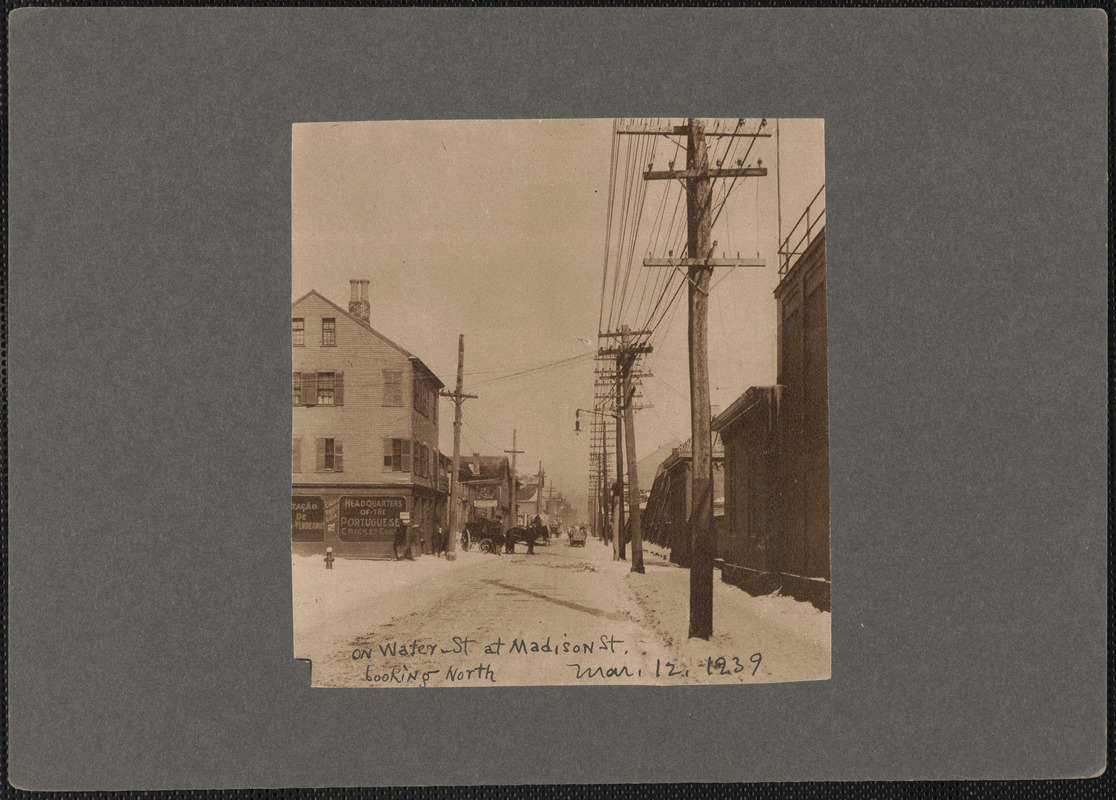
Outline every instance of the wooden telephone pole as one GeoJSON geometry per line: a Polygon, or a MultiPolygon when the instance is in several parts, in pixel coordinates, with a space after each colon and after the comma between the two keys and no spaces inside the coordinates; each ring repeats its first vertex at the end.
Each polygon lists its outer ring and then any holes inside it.
{"type": "Polygon", "coordinates": [[[516,466],[516,455],[525,452],[516,449],[516,437],[517,431],[513,428],[513,441],[511,450],[503,451],[511,455],[511,496],[510,500],[511,512],[511,527],[518,526],[518,518],[516,466]]]}
{"type": "Polygon", "coordinates": [[[542,503],[541,498],[544,476],[544,472],[542,467],[542,463],[540,460],[537,478],[536,505],[536,516],[541,518],[542,503]]]}
{"type": "MultiPolygon", "coordinates": [[[[692,470],[692,509],[690,521],[690,598],[689,637],[709,639],[713,632],[713,487],[711,423],[707,352],[707,323],[710,280],[714,267],[765,266],[759,259],[713,259],[716,242],[712,241],[712,183],[715,178],[764,177],[768,170],[756,167],[710,168],[705,124],[697,118],[690,118],[685,125],[663,129],[649,127],[625,130],[620,133],[648,135],[685,135],[687,162],[684,170],[646,171],[644,180],[682,180],[686,188],[688,231],[687,248],[689,257],[677,259],[644,259],[644,267],[685,268],[688,287],[692,470]]],[[[740,130],[744,120],[740,120],[734,132],[718,131],[710,135],[719,136],[770,137],[761,131],[767,120],[761,122],[760,131],[747,133],[740,130]]]]}
{"type": "Polygon", "coordinates": [[[614,546],[614,559],[624,560],[625,554],[620,534],[623,530],[624,485],[623,457],[622,453],[626,453],[628,464],[628,505],[632,552],[632,572],[645,573],[642,548],[640,509],[640,497],[635,449],[632,368],[639,355],[652,352],[653,348],[647,344],[635,345],[632,340],[636,335],[650,335],[650,331],[632,332],[628,325],[623,325],[619,334],[607,333],[602,336],[620,336],[620,346],[600,350],[601,355],[616,355],[617,405],[617,469],[619,493],[618,497],[619,513],[617,542],[614,546]],[[621,418],[625,435],[621,436],[621,418]],[[626,447],[622,447],[622,441],[626,441],[626,447]]]}
{"type": "Polygon", "coordinates": [[[476,399],[477,395],[463,394],[464,335],[459,333],[459,349],[455,391],[451,393],[443,391],[440,395],[452,399],[455,405],[452,471],[450,478],[450,496],[449,533],[446,548],[446,559],[452,561],[456,559],[456,545],[460,532],[461,522],[458,518],[459,465],[460,461],[460,440],[462,417],[462,402],[466,399],[476,399]]]}

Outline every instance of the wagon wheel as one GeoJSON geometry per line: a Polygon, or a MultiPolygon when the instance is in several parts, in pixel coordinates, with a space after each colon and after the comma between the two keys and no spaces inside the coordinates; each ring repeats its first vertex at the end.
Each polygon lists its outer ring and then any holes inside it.
{"type": "Polygon", "coordinates": [[[479,544],[479,548],[480,552],[490,554],[495,554],[499,552],[491,539],[486,538],[481,540],[479,544]]]}

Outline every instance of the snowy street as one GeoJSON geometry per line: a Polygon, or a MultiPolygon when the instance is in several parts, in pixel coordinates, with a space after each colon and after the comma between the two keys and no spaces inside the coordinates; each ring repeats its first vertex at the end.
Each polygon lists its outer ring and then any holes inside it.
{"type": "Polygon", "coordinates": [[[714,637],[708,641],[687,638],[689,572],[670,563],[653,548],[645,549],[646,575],[631,574],[629,561],[612,561],[611,547],[591,538],[583,549],[558,538],[528,556],[522,543],[513,556],[460,552],[455,562],[431,556],[400,562],[338,559],[330,571],[319,556],[292,556],[295,657],[311,660],[314,686],[578,685],[747,683],[828,679],[830,672],[830,614],[784,596],[753,597],[714,578],[714,637]]]}

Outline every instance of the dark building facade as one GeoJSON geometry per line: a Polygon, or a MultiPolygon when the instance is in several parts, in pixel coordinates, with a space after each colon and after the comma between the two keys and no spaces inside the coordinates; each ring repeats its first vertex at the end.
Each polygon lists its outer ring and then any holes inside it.
{"type": "Polygon", "coordinates": [[[778,325],[777,386],[751,388],[714,420],[714,429],[720,431],[726,454],[726,511],[729,533],[722,570],[723,580],[762,592],[779,588],[828,609],[830,577],[829,453],[825,228],[821,228],[786,273],[775,290],[778,325]]]}
{"type": "MultiPolygon", "coordinates": [[[[644,541],[670,550],[670,561],[685,566],[689,565],[691,535],[689,521],[692,510],[692,453],[689,440],[680,447],[673,449],[658,468],[646,504],[641,513],[641,531],[644,541]]],[[[721,498],[725,487],[724,453],[718,436],[714,433],[712,454],[714,497],[721,498]]],[[[720,553],[727,543],[728,532],[722,510],[715,500],[714,513],[715,552],[720,553]]]]}

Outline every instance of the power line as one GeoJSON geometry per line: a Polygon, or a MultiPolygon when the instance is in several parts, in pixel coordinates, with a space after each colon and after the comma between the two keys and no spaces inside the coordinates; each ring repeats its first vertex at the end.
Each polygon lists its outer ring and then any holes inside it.
{"type": "Polygon", "coordinates": [[[596,353],[590,352],[585,353],[552,362],[521,370],[479,382],[475,385],[483,386],[498,382],[549,369],[572,365],[577,362],[587,360],[595,357],[596,353]]]}

